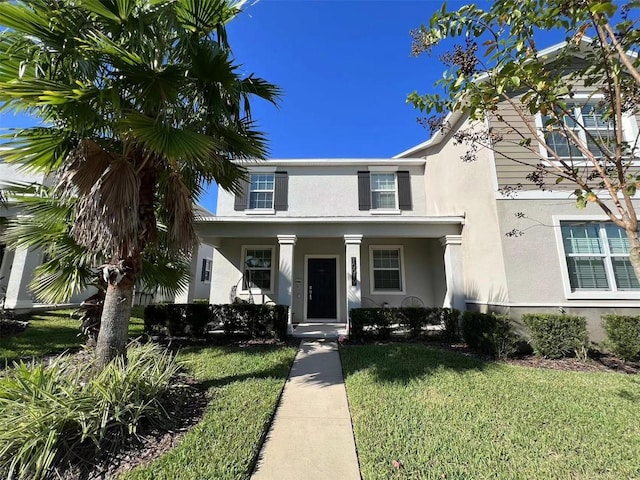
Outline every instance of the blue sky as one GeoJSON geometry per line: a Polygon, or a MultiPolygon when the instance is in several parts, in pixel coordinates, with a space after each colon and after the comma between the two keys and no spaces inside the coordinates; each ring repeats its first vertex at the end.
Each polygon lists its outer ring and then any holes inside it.
{"type": "MultiPolygon", "coordinates": [[[[444,68],[436,56],[412,57],[410,31],[428,21],[432,13],[443,5],[439,0],[259,0],[228,25],[229,39],[237,61],[245,74],[254,73],[281,87],[284,92],[278,109],[265,102],[254,102],[252,109],[254,118],[270,140],[270,158],[389,157],[428,139],[428,131],[415,121],[420,114],[405,102],[407,94],[415,90],[422,92],[434,90],[433,84],[442,74],[444,68]]],[[[0,128],[21,126],[28,122],[23,118],[4,113],[0,118],[0,128]]],[[[213,185],[201,203],[214,213],[217,193],[213,185]]],[[[447,2],[450,9],[457,8],[467,2],[447,2]]],[[[488,8],[489,1],[475,2],[488,8]]]]}

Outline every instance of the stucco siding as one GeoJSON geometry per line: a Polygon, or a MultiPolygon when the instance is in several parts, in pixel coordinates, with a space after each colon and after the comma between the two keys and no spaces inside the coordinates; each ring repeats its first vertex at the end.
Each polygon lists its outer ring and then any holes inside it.
{"type": "MultiPolygon", "coordinates": [[[[504,301],[508,298],[501,243],[502,239],[496,207],[496,197],[495,174],[492,151],[486,150],[479,151],[477,160],[473,162],[465,162],[460,158],[466,152],[466,145],[455,145],[453,139],[449,137],[428,152],[425,173],[426,210],[428,215],[464,215],[465,224],[462,230],[462,244],[465,291],[467,298],[484,302],[489,301],[504,301]]],[[[468,128],[472,125],[466,121],[455,128],[468,128]]]]}
{"type": "MultiPolygon", "coordinates": [[[[287,172],[288,176],[288,210],[277,211],[271,215],[281,217],[304,217],[325,216],[329,217],[370,216],[371,212],[359,210],[358,197],[358,171],[366,171],[368,167],[364,165],[326,166],[277,166],[277,170],[287,172]]],[[[379,167],[390,166],[403,171],[409,171],[412,197],[412,210],[403,210],[400,214],[404,216],[417,216],[425,214],[425,202],[423,178],[424,168],[420,165],[398,165],[397,161],[390,160],[386,162],[377,160],[370,163],[379,167]]],[[[252,216],[252,211],[234,211],[235,196],[229,192],[219,190],[217,216],[252,216]]],[[[268,160],[264,165],[269,165],[268,160]]]]}

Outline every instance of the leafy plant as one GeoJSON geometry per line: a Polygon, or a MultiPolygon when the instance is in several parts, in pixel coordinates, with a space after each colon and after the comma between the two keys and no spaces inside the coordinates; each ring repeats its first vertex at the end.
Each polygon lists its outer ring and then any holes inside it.
{"type": "Polygon", "coordinates": [[[539,356],[547,358],[561,358],[573,353],[580,359],[586,358],[587,353],[588,335],[586,327],[586,321],[584,317],[562,314],[524,314],[521,319],[530,329],[534,352],[539,356]]]}
{"type": "Polygon", "coordinates": [[[640,316],[635,316],[615,315],[614,314],[602,316],[603,326],[607,335],[606,346],[616,355],[626,361],[640,360],[640,316]]]}
{"type": "Polygon", "coordinates": [[[477,312],[465,311],[462,317],[462,334],[463,338],[470,348],[495,357],[501,359],[505,359],[514,354],[517,350],[517,346],[519,338],[514,332],[509,318],[507,316],[477,312]]]}
{"type": "Polygon", "coordinates": [[[10,478],[28,478],[36,480],[44,477],[47,472],[73,457],[74,451],[79,448],[115,449],[137,433],[142,424],[167,425],[172,421],[165,407],[176,399],[178,388],[174,382],[179,368],[172,355],[153,344],[142,345],[136,344],[129,348],[128,362],[120,357],[110,364],[96,376],[92,375],[93,365],[75,364],[68,355],[59,356],[49,365],[44,363],[16,364],[0,378],[0,471],[10,478]]]}

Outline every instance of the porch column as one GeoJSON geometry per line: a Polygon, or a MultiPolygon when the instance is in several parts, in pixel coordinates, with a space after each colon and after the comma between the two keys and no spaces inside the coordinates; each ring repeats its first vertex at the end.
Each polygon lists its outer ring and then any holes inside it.
{"type": "Polygon", "coordinates": [[[347,333],[349,330],[350,309],[361,307],[361,264],[360,260],[361,242],[364,235],[356,234],[344,235],[345,246],[346,252],[345,256],[346,260],[346,267],[347,303],[347,333]]]}
{"type": "Polygon", "coordinates": [[[293,334],[292,315],[292,298],[293,273],[294,259],[294,249],[297,239],[296,235],[277,235],[279,246],[279,257],[278,304],[289,305],[287,327],[287,334],[293,334]]]}
{"type": "Polygon", "coordinates": [[[466,310],[466,303],[464,291],[463,265],[462,262],[462,235],[447,235],[440,238],[441,243],[444,247],[444,260],[446,283],[446,295],[443,303],[443,307],[448,308],[454,308],[462,311],[466,310]]]}
{"type": "Polygon", "coordinates": [[[194,298],[196,285],[198,280],[197,275],[197,269],[199,261],[199,244],[195,244],[192,249],[192,251],[189,269],[189,278],[188,283],[180,292],[176,294],[174,301],[177,303],[190,303],[194,298]]]}
{"type": "Polygon", "coordinates": [[[9,276],[6,295],[5,308],[12,309],[29,308],[33,306],[33,302],[28,285],[32,278],[34,269],[41,264],[41,259],[40,251],[35,251],[24,247],[20,247],[15,250],[9,276]]]}

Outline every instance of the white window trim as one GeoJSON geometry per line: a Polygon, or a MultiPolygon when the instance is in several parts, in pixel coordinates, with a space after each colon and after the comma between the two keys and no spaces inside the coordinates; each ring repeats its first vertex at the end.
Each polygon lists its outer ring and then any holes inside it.
{"type": "MultiPolygon", "coordinates": [[[[398,187],[397,168],[394,170],[384,170],[370,171],[369,187],[371,207],[370,212],[373,214],[379,214],[383,215],[388,214],[401,214],[401,210],[399,208],[399,196],[398,187]],[[374,190],[372,186],[372,181],[371,176],[376,174],[394,174],[394,186],[395,202],[396,208],[373,208],[373,196],[374,190]]],[[[389,190],[376,190],[378,191],[382,191],[384,192],[389,190]]]]}
{"type": "MultiPolygon", "coordinates": [[[[633,114],[624,114],[622,120],[622,127],[623,141],[629,142],[633,142],[638,134],[638,126],[636,118],[633,114]]],[[[545,129],[542,120],[542,115],[540,111],[535,114],[535,124],[539,139],[538,144],[541,157],[550,163],[558,161],[551,157],[544,145],[544,139],[545,129]]],[[[587,104],[597,102],[603,99],[605,95],[599,94],[594,94],[580,93],[574,95],[570,100],[577,104],[587,104]]],[[[591,164],[591,162],[583,157],[572,159],[572,163],[577,167],[591,164]]],[[[586,138],[583,127],[578,127],[578,134],[582,141],[586,142],[586,138]]],[[[639,165],[640,162],[634,160],[633,165],[639,165]]],[[[634,155],[639,156],[640,152],[636,151],[634,155]]],[[[569,157],[563,157],[569,160],[569,157]]]]}
{"type": "MultiPolygon", "coordinates": [[[[557,216],[553,215],[552,220],[556,236],[556,243],[558,251],[561,274],[566,299],[595,300],[636,300],[640,299],[640,290],[600,291],[596,290],[588,291],[572,291],[570,283],[568,270],[561,229],[561,222],[610,222],[610,219],[605,215],[565,215],[557,216]]],[[[607,270],[608,281],[612,273],[607,270]]],[[[606,261],[605,263],[605,269],[609,269],[606,261]]]]}
{"type": "Polygon", "coordinates": [[[253,168],[249,176],[249,183],[247,195],[247,203],[245,211],[249,214],[275,214],[275,202],[276,188],[275,184],[276,180],[275,175],[275,168],[271,169],[269,166],[269,171],[259,171],[253,168]],[[256,190],[252,192],[272,192],[271,208],[251,208],[251,177],[254,175],[273,175],[273,190],[256,190]]]}
{"type": "Polygon", "coordinates": [[[406,295],[406,284],[405,277],[406,265],[404,259],[403,245],[369,245],[369,269],[370,291],[371,294],[398,295],[406,295]],[[400,262],[400,272],[401,290],[389,290],[375,289],[373,254],[374,250],[399,250],[400,262]]]}
{"type": "Polygon", "coordinates": [[[209,270],[209,278],[210,279],[206,280],[201,281],[206,284],[210,284],[211,282],[213,271],[213,259],[209,257],[204,257],[204,261],[205,259],[208,263],[210,269],[209,270]]]}
{"type": "Polygon", "coordinates": [[[276,266],[275,245],[242,245],[241,268],[241,273],[240,292],[247,294],[251,293],[253,295],[258,294],[274,294],[275,264],[276,266]],[[263,290],[257,287],[248,289],[244,288],[245,279],[243,278],[245,273],[246,254],[248,249],[255,250],[270,250],[271,252],[270,286],[270,290],[263,290]]]}

